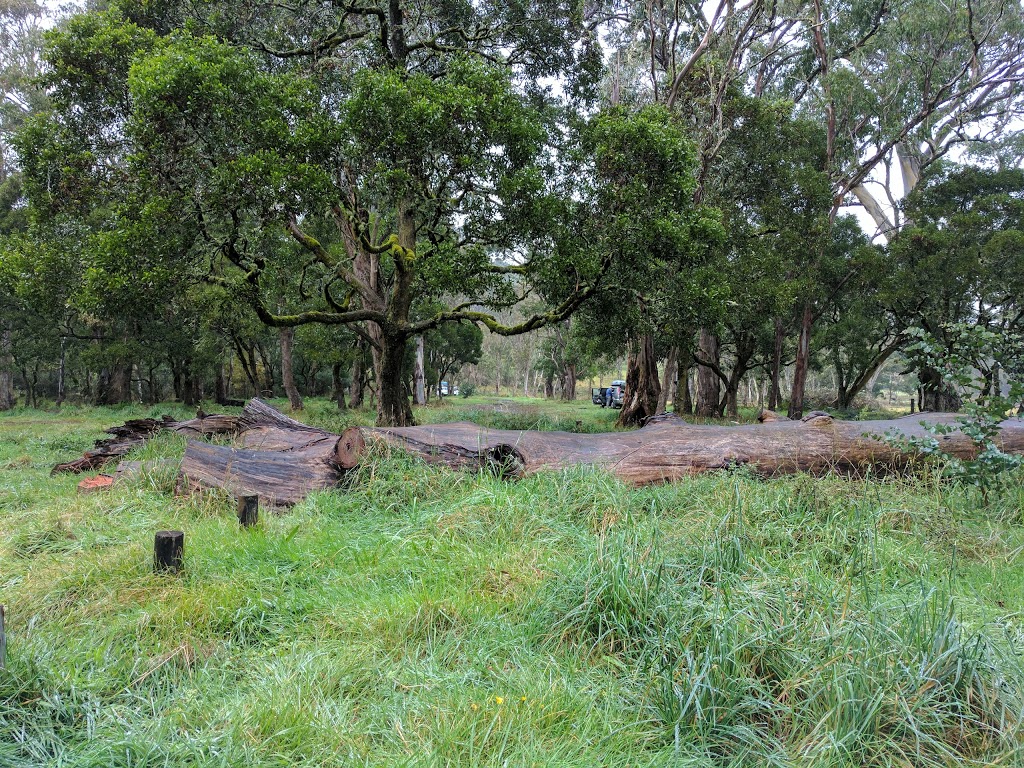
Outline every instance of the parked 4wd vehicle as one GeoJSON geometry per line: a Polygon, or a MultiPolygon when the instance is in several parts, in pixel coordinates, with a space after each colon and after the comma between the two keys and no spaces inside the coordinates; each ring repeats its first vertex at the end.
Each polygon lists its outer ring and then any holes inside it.
{"type": "Polygon", "coordinates": [[[621,380],[614,380],[609,387],[592,388],[592,403],[604,407],[608,406],[607,393],[611,389],[611,400],[610,405],[615,408],[622,408],[624,400],[625,381],[621,380]]]}

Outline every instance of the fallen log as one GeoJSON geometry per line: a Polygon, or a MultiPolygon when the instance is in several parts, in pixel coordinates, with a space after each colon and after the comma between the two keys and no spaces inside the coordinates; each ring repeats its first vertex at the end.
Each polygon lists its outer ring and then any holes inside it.
{"type": "Polygon", "coordinates": [[[340,435],[303,424],[286,416],[267,404],[254,398],[245,407],[238,420],[238,437],[236,441],[241,447],[262,451],[284,451],[308,459],[322,459],[343,469],[350,469],[357,466],[364,447],[362,435],[356,428],[346,430],[340,435]]]}
{"type": "Polygon", "coordinates": [[[269,505],[284,506],[295,504],[311,492],[336,486],[347,470],[356,466],[364,450],[363,437],[358,429],[349,429],[340,435],[303,424],[288,417],[257,398],[247,404],[237,419],[237,447],[217,446],[191,440],[187,444],[179,475],[178,492],[183,493],[202,488],[222,488],[234,495],[257,495],[269,505]]]}
{"type": "Polygon", "coordinates": [[[326,456],[319,460],[308,455],[299,457],[287,451],[260,451],[240,449],[190,440],[187,444],[181,467],[177,490],[179,494],[194,492],[206,488],[222,489],[234,496],[258,495],[265,504],[275,506],[289,506],[299,502],[311,492],[336,487],[342,475],[341,468],[327,460],[326,456]]]}
{"type": "Polygon", "coordinates": [[[148,439],[161,430],[168,430],[192,436],[204,436],[235,433],[238,417],[221,415],[204,416],[180,422],[165,414],[161,419],[148,418],[127,420],[123,425],[111,427],[104,431],[112,437],[97,440],[92,448],[86,451],[76,460],[57,464],[51,471],[51,475],[62,473],[80,473],[99,469],[115,459],[119,459],[134,449],[142,446],[148,439]]]}
{"type": "MultiPolygon", "coordinates": [[[[638,485],[671,481],[702,472],[746,465],[760,475],[770,477],[803,471],[818,475],[834,470],[858,475],[868,471],[903,469],[913,458],[913,453],[885,440],[888,433],[908,438],[932,437],[921,423],[946,425],[951,431],[937,437],[940,452],[963,459],[974,458],[977,448],[959,429],[956,414],[919,414],[898,419],[856,422],[836,420],[822,412],[813,412],[800,421],[766,418],[763,423],[743,426],[697,426],[669,414],[656,417],[649,424],[637,431],[588,434],[487,429],[467,422],[398,428],[365,429],[369,435],[413,452],[430,463],[441,463],[453,467],[490,468],[505,476],[522,476],[543,470],[588,465],[606,469],[628,482],[638,485]]],[[[998,444],[1003,451],[1024,455],[1024,420],[1016,418],[1002,422],[998,444]]]]}
{"type": "MultiPolygon", "coordinates": [[[[256,398],[246,404],[240,415],[209,415],[202,413],[194,419],[178,422],[168,416],[159,419],[135,419],[105,431],[113,437],[100,440],[79,459],[56,465],[51,473],[89,471],[121,458],[161,430],[177,432],[189,438],[179,473],[178,490],[182,492],[198,488],[223,488],[236,495],[260,495],[270,504],[293,505],[311,491],[336,486],[344,471],[357,466],[365,446],[359,429],[350,429],[339,435],[295,421],[256,398]],[[194,440],[216,435],[234,435],[237,447],[211,445],[194,440]]],[[[120,462],[116,478],[124,479],[145,469],[139,462],[120,462]]]]}

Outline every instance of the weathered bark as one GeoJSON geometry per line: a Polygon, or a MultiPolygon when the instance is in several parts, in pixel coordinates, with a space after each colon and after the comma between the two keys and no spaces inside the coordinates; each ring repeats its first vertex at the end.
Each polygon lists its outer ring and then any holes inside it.
{"type": "Polygon", "coordinates": [[[268,505],[287,506],[298,502],[311,492],[335,487],[346,470],[356,466],[364,448],[362,435],[358,429],[350,429],[339,435],[310,427],[287,417],[259,400],[252,400],[246,407],[237,422],[239,448],[189,441],[182,462],[178,485],[179,493],[204,488],[222,488],[233,495],[257,495],[268,505]]]}
{"type": "Polygon", "coordinates": [[[662,413],[666,412],[668,402],[674,402],[676,389],[677,361],[679,350],[678,346],[672,346],[670,350],[664,368],[661,390],[656,411],[658,413],[662,413]]]}
{"type": "MultiPolygon", "coordinates": [[[[214,415],[178,422],[170,418],[130,420],[123,425],[105,430],[114,437],[99,441],[79,459],[54,466],[52,473],[90,471],[122,457],[161,430],[174,431],[193,438],[225,434],[235,435],[236,447],[212,445],[190,439],[182,462],[178,488],[182,491],[203,487],[222,488],[236,495],[260,495],[268,504],[285,505],[295,503],[312,491],[335,486],[345,471],[356,466],[365,446],[359,429],[350,429],[339,435],[302,424],[282,414],[263,402],[253,399],[238,416],[214,415]]],[[[120,475],[129,474],[142,465],[123,461],[120,475]]]]}
{"type": "MultiPolygon", "coordinates": [[[[714,369],[708,365],[701,365],[698,361],[696,415],[703,418],[710,418],[720,415],[721,381],[714,369]]],[[[719,343],[718,337],[706,328],[701,328],[699,334],[697,360],[702,360],[717,366],[720,360],[719,343]]]]}
{"type": "Polygon", "coordinates": [[[95,400],[97,405],[115,405],[130,402],[131,398],[130,385],[130,365],[118,362],[111,366],[101,369],[97,384],[95,400]]]}
{"type": "Polygon", "coordinates": [[[554,395],[554,376],[552,371],[548,370],[545,374],[544,385],[544,395],[546,399],[553,399],[554,395]]]}
{"type": "Polygon", "coordinates": [[[560,378],[561,400],[570,402],[576,400],[577,372],[575,363],[565,363],[560,374],[560,378]]]}
{"type": "Polygon", "coordinates": [[[186,493],[205,488],[220,488],[233,495],[258,495],[264,504],[287,507],[298,502],[311,492],[336,486],[341,474],[325,460],[304,456],[299,461],[294,454],[277,450],[265,451],[242,450],[195,441],[189,441],[182,462],[178,493],[186,493]]]}
{"type": "Polygon", "coordinates": [[[646,334],[630,342],[630,349],[627,361],[627,370],[624,400],[616,424],[620,426],[632,426],[641,425],[656,414],[661,389],[658,374],[653,335],[646,334]]]}
{"type": "MultiPolygon", "coordinates": [[[[775,476],[804,471],[817,475],[838,471],[858,475],[868,471],[904,470],[915,458],[885,441],[886,435],[894,430],[909,438],[931,436],[921,425],[922,417],[875,421],[838,421],[820,412],[812,412],[800,421],[766,417],[764,423],[744,426],[694,426],[670,414],[660,416],[638,431],[594,434],[491,430],[467,422],[396,429],[381,428],[365,430],[369,435],[408,449],[430,463],[441,463],[457,468],[490,468],[506,475],[522,475],[579,465],[590,465],[609,470],[623,480],[639,485],[677,480],[700,472],[746,465],[762,476],[775,476]]],[[[976,446],[957,427],[956,415],[935,413],[924,420],[950,426],[952,431],[939,437],[939,451],[964,459],[976,456],[976,446]]],[[[1024,455],[1024,418],[1003,421],[997,443],[1004,451],[1024,455]]]]}
{"type": "Polygon", "coordinates": [[[801,323],[801,328],[797,346],[792,387],[788,414],[790,419],[800,419],[803,413],[806,379],[808,371],[810,352],[810,338],[813,322],[813,307],[809,300],[804,306],[801,323]]]}
{"type": "Polygon", "coordinates": [[[725,398],[725,414],[731,418],[738,418],[738,381],[735,386],[731,385],[727,388],[725,398]]]}
{"type": "Polygon", "coordinates": [[[179,422],[166,415],[160,419],[135,419],[126,421],[123,425],[109,428],[104,431],[112,437],[99,440],[77,460],[58,464],[51,470],[51,474],[67,473],[79,473],[100,468],[114,459],[119,459],[132,450],[143,445],[145,441],[161,430],[168,430],[192,436],[203,436],[236,433],[238,426],[238,417],[232,416],[215,415],[179,422]]]}
{"type": "Polygon", "coordinates": [[[414,421],[404,376],[404,359],[405,337],[386,337],[381,338],[381,348],[379,352],[377,419],[377,425],[398,426],[412,426],[414,421]]]}
{"type": "Polygon", "coordinates": [[[295,382],[293,367],[293,352],[294,328],[288,327],[283,327],[278,330],[281,351],[282,373],[282,383],[292,411],[303,410],[303,401],[295,382]]]}

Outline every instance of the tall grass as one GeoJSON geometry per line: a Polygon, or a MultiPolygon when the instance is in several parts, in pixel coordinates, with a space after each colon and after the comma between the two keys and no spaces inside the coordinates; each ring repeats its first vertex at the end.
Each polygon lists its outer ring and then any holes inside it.
{"type": "MultiPolygon", "coordinates": [[[[1020,764],[1024,619],[1024,531],[1020,526],[1019,485],[985,508],[967,491],[927,478],[857,481],[800,477],[764,482],[740,473],[703,476],[661,487],[632,489],[608,475],[580,468],[516,481],[430,468],[394,449],[378,448],[339,491],[319,493],[285,513],[262,512],[258,528],[242,531],[225,496],[174,498],[169,475],[141,475],[103,495],[76,496],[73,477],[48,477],[49,465],[90,444],[101,428],[137,412],[82,409],[67,421],[30,413],[0,418],[0,601],[8,606],[9,668],[0,674],[0,766],[642,765],[912,766],[1020,764]],[[174,527],[186,531],[184,573],[155,576],[151,566],[152,531],[174,527]]],[[[181,446],[171,437],[150,443],[141,457],[173,460],[181,446]]],[[[365,412],[339,416],[313,402],[308,419],[364,420],[365,412]]]]}

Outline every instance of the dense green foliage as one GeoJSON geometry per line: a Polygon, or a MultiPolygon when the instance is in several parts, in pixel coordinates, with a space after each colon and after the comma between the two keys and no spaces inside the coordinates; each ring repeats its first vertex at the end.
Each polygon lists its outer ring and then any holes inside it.
{"type": "MultiPolygon", "coordinates": [[[[886,365],[900,358],[915,327],[934,333],[942,322],[969,322],[1014,333],[1021,324],[1017,271],[1021,183],[1014,117],[1020,108],[1023,14],[1010,0],[889,3],[720,4],[717,10],[619,0],[586,4],[571,0],[473,4],[407,0],[357,4],[114,2],[65,17],[42,39],[39,7],[22,1],[0,7],[3,105],[0,117],[0,409],[13,402],[15,379],[29,402],[75,396],[100,402],[219,399],[284,390],[372,396],[381,422],[406,423],[416,339],[428,336],[429,360],[465,359],[446,330],[471,324],[502,335],[540,334],[483,363],[497,389],[514,358],[527,391],[532,370],[542,374],[545,394],[573,398],[576,378],[624,358],[631,391],[622,423],[637,423],[671,399],[677,377],[702,416],[736,414],[741,393],[776,409],[789,393],[790,416],[801,414],[809,376],[832,383],[815,401],[849,411],[886,365]],[[844,214],[854,202],[878,228],[872,244],[844,214]],[[276,328],[339,326],[297,334],[276,328]]],[[[943,390],[933,370],[913,369],[902,390],[921,408],[954,409],[961,395],[943,390]]]]}

